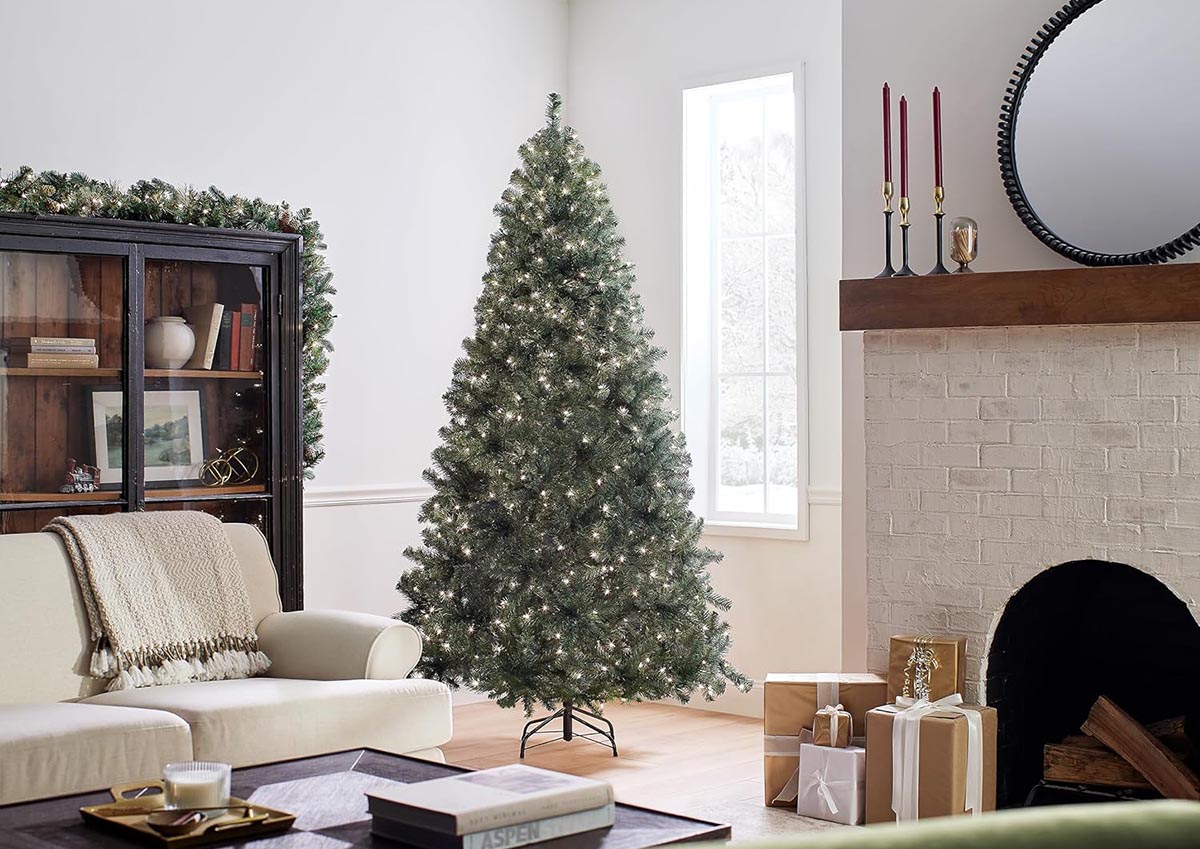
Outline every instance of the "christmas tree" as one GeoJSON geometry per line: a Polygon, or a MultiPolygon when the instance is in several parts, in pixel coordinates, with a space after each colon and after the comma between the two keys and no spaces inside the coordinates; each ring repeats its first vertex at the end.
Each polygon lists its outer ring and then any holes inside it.
{"type": "Polygon", "coordinates": [[[426,635],[422,674],[483,691],[505,707],[576,702],[597,709],[604,701],[673,697],[684,702],[697,691],[710,699],[724,691],[727,681],[746,691],[751,683],[724,659],[731,639],[720,613],[731,605],[711,587],[707,567],[721,556],[701,545],[702,522],[690,512],[689,459],[682,436],[674,432],[665,377],[655,368],[664,353],[653,345],[634,286],[633,268],[621,259],[623,243],[596,164],[587,158],[574,130],[560,123],[561,98],[550,95],[547,124],[519,149],[521,163],[495,209],[500,227],[492,237],[473,337],[467,339],[444,398],[451,416],[425,477],[435,490],[421,511],[423,545],[404,552],[418,566],[402,576],[398,587],[412,604],[404,615],[426,635]]]}

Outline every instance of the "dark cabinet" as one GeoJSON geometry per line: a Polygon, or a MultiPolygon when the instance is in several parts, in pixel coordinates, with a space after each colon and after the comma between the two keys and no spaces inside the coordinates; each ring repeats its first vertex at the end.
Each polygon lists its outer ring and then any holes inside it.
{"type": "Polygon", "coordinates": [[[56,515],[141,510],[195,509],[260,527],[268,541],[280,575],[280,592],[287,610],[302,606],[300,344],[300,239],[297,235],[117,221],[0,216],[0,533],[37,531],[56,515]]]}

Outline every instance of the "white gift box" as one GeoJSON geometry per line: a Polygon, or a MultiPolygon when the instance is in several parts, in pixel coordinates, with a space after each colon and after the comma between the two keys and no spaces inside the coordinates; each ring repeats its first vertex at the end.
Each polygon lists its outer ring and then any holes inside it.
{"type": "Polygon", "coordinates": [[[849,825],[858,825],[864,820],[865,748],[854,746],[839,748],[821,746],[805,743],[800,747],[797,805],[797,814],[849,825]]]}

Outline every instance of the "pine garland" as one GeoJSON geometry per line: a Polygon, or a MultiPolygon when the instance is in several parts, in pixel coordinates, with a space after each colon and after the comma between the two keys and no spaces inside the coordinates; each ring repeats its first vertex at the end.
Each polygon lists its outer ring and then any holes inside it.
{"type": "Polygon", "coordinates": [[[303,441],[304,445],[303,466],[305,478],[312,479],[315,466],[325,457],[321,400],[326,385],[321,380],[328,368],[332,346],[328,339],[335,318],[330,297],[336,293],[324,254],[326,246],[318,223],[307,207],[294,212],[286,202],[276,204],[223,193],[213,186],[203,191],[188,187],[178,188],[159,179],[142,180],[123,190],[113,183],[94,180],[81,173],[37,172],[26,166],[7,177],[0,176],[0,211],[38,215],[57,215],[182,224],[197,226],[300,234],[303,238],[301,272],[303,441]]]}

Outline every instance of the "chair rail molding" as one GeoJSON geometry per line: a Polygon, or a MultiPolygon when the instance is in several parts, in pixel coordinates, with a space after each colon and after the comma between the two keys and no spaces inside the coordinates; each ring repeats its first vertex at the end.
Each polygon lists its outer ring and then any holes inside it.
{"type": "Polygon", "coordinates": [[[355,485],[307,486],[304,491],[303,504],[304,508],[351,506],[381,504],[408,503],[421,503],[434,494],[433,488],[423,482],[407,482],[401,483],[355,485]]]}

